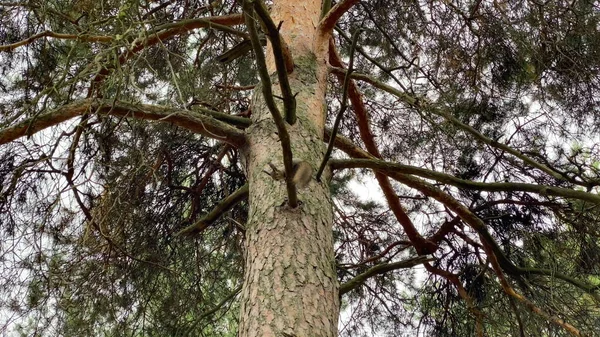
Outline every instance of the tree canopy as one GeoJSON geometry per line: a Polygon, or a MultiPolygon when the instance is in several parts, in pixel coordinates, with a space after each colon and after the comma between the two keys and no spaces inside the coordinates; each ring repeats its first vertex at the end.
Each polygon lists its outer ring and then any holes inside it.
{"type": "MultiPolygon", "coordinates": [[[[316,140],[324,149],[330,140],[334,147],[327,169],[334,172],[329,187],[333,201],[333,237],[341,303],[340,336],[400,335],[453,336],[597,336],[600,329],[600,151],[600,5],[593,1],[456,1],[324,1],[321,25],[333,29],[328,48],[325,133],[316,140]],[[357,182],[369,189],[369,197],[357,191],[357,182]]],[[[251,118],[257,96],[269,98],[285,112],[285,125],[293,133],[294,92],[286,92],[285,67],[304,67],[305,58],[286,63],[286,44],[276,36],[287,24],[268,20],[270,3],[246,0],[246,22],[242,1],[38,0],[0,4],[0,332],[26,336],[237,336],[239,296],[244,279],[248,214],[247,137],[261,121],[251,118]],[[265,93],[263,34],[271,41],[264,53],[275,52],[278,74],[270,79],[281,92],[265,93]]],[[[298,204],[310,202],[302,193],[298,204]]]]}

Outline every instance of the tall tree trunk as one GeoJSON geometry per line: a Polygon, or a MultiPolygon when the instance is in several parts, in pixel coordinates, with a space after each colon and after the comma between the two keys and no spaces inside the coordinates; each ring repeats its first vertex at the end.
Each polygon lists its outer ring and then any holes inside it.
{"type": "MultiPolygon", "coordinates": [[[[332,205],[327,178],[320,183],[313,179],[307,187],[298,191],[301,205],[291,210],[286,201],[286,190],[284,181],[275,181],[264,171],[269,169],[269,161],[282,169],[282,150],[274,123],[260,90],[256,87],[253,100],[252,111],[253,124],[248,130],[249,144],[245,152],[250,188],[249,202],[250,210],[246,233],[247,256],[241,304],[239,331],[239,337],[268,336],[337,336],[337,325],[339,309],[338,289],[334,258],[332,232],[332,205]]],[[[323,157],[325,148],[322,139],[325,116],[324,102],[326,85],[326,38],[318,35],[316,30],[320,13],[320,1],[289,1],[281,0],[274,3],[271,14],[276,24],[282,21],[281,33],[293,56],[295,65],[293,73],[289,74],[293,93],[297,93],[297,123],[288,127],[294,157],[307,161],[316,169],[323,157]]],[[[276,76],[272,76],[274,94],[279,95],[280,91],[276,76]]],[[[271,57],[267,62],[270,72],[274,74],[273,62],[271,57]]]]}

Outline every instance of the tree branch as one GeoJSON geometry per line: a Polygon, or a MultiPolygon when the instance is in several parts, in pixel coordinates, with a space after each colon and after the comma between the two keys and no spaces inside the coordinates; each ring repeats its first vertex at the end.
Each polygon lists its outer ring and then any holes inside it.
{"type": "Polygon", "coordinates": [[[243,5],[245,21],[249,31],[255,56],[257,66],[261,82],[261,90],[267,106],[274,120],[282,146],[284,168],[286,179],[286,185],[288,197],[288,201],[291,208],[298,207],[298,200],[296,188],[293,179],[293,170],[291,144],[289,135],[286,128],[285,123],[274,101],[271,82],[266,65],[265,59],[259,39],[253,16],[254,11],[251,1],[246,0],[243,5]]]}
{"type": "Polygon", "coordinates": [[[113,41],[113,37],[109,36],[98,36],[86,34],[63,34],[50,31],[46,30],[21,41],[14,43],[6,45],[0,45],[0,52],[5,51],[10,51],[19,47],[32,43],[38,39],[45,37],[49,37],[66,40],[75,40],[87,42],[98,42],[107,43],[113,41]]]}
{"type": "Polygon", "coordinates": [[[293,72],[294,65],[293,58],[289,49],[279,33],[279,29],[275,25],[262,1],[254,0],[254,8],[259,17],[266,28],[267,32],[267,36],[271,42],[275,61],[276,68],[283,99],[285,118],[288,124],[292,125],[296,123],[296,101],[291,89],[287,74],[293,72]]]}
{"type": "Polygon", "coordinates": [[[409,259],[393,263],[381,264],[377,265],[358,275],[353,278],[347,282],[341,285],[339,291],[340,296],[358,287],[363,284],[366,280],[377,275],[381,275],[393,270],[409,268],[435,260],[432,256],[417,256],[409,259]]]}
{"type": "Polygon", "coordinates": [[[360,1],[358,0],[341,0],[325,14],[319,24],[318,28],[322,35],[331,33],[335,25],[340,18],[344,14],[360,1]]]}
{"type": "Polygon", "coordinates": [[[86,113],[96,113],[102,115],[106,115],[147,120],[154,120],[171,123],[199,134],[225,142],[237,147],[242,146],[246,142],[244,132],[212,117],[185,110],[175,109],[163,106],[142,104],[135,104],[102,100],[84,99],[63,106],[47,113],[23,121],[13,126],[0,130],[0,145],[14,140],[20,137],[33,134],[42,130],[86,113]]]}
{"type": "Polygon", "coordinates": [[[596,194],[576,190],[545,185],[522,183],[507,182],[499,183],[489,183],[479,182],[461,179],[447,174],[413,166],[393,163],[375,159],[354,159],[350,160],[330,160],[329,162],[332,169],[353,168],[367,168],[376,169],[385,172],[395,172],[414,175],[424,178],[434,180],[446,184],[465,189],[495,192],[512,192],[516,191],[529,192],[545,195],[589,201],[596,204],[600,204],[600,196],[596,194]]]}
{"type": "Polygon", "coordinates": [[[181,230],[174,235],[179,236],[184,235],[189,236],[194,235],[202,232],[209,226],[217,220],[218,218],[237,204],[248,197],[249,191],[249,185],[245,184],[229,196],[223,199],[207,214],[193,224],[181,230]]]}
{"type": "MultiPolygon", "coordinates": [[[[219,16],[195,19],[184,20],[177,22],[165,24],[157,27],[142,38],[137,39],[133,41],[131,47],[125,52],[118,57],[118,64],[123,64],[136,53],[145,48],[166,40],[174,36],[199,28],[212,28],[221,30],[247,38],[247,34],[228,27],[243,23],[243,17],[240,13],[231,15],[219,16]]],[[[88,97],[92,97],[94,93],[99,87],[106,77],[115,68],[109,67],[102,67],[100,71],[93,77],[88,93],[88,97]]]]}
{"type": "MultiPolygon", "coordinates": [[[[487,254],[495,256],[503,270],[514,276],[527,275],[540,275],[557,278],[569,283],[578,288],[590,294],[596,298],[600,297],[596,292],[600,289],[600,285],[591,285],[568,276],[558,273],[553,270],[537,268],[525,268],[514,265],[504,253],[487,229],[485,223],[465,206],[450,195],[435,186],[417,178],[404,173],[396,172],[388,172],[388,175],[394,179],[406,185],[419,191],[425,195],[431,197],[444,205],[456,214],[467,224],[477,232],[483,244],[487,254]]],[[[350,156],[355,157],[368,159],[372,162],[377,160],[374,156],[355,146],[351,141],[340,136],[336,136],[336,145],[350,156]]],[[[330,137],[330,131],[326,129],[326,138],[330,137]]]]}

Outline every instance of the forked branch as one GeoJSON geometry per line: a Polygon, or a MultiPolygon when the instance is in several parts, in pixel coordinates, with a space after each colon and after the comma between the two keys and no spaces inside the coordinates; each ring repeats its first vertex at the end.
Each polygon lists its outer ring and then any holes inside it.
{"type": "Polygon", "coordinates": [[[295,124],[296,120],[296,100],[292,93],[287,74],[292,73],[294,66],[293,58],[289,49],[279,33],[279,27],[276,26],[270,16],[266,7],[262,1],[258,0],[253,0],[254,8],[257,14],[267,31],[267,36],[271,42],[273,51],[276,68],[283,99],[285,120],[291,125],[295,124]]]}
{"type": "Polygon", "coordinates": [[[293,169],[291,145],[290,138],[283,119],[275,103],[272,91],[272,83],[266,65],[265,57],[259,39],[254,17],[254,8],[251,1],[246,0],[243,5],[245,21],[250,35],[255,56],[258,71],[261,81],[261,90],[267,106],[274,120],[282,147],[284,168],[286,179],[286,185],[288,197],[288,201],[291,208],[298,207],[298,198],[296,188],[293,179],[293,169]]]}

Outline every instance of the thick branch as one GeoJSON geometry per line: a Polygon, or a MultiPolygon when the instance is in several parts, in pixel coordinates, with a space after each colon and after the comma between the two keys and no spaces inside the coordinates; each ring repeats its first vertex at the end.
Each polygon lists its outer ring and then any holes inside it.
{"type": "Polygon", "coordinates": [[[213,209],[212,211],[191,225],[183,229],[176,234],[176,236],[183,235],[192,235],[203,232],[206,228],[216,221],[220,217],[234,206],[243,200],[247,199],[249,192],[249,185],[245,184],[233,193],[219,202],[213,209]]]}
{"type": "Polygon", "coordinates": [[[565,188],[543,185],[523,183],[504,182],[502,183],[489,183],[479,182],[461,179],[447,174],[413,166],[387,162],[375,159],[355,159],[351,160],[332,160],[329,162],[332,169],[351,168],[367,168],[376,169],[386,172],[396,172],[406,174],[410,174],[437,181],[446,184],[461,188],[484,191],[495,192],[509,192],[520,191],[573,199],[585,200],[596,204],[600,204],[600,198],[597,194],[565,188]]]}
{"type": "Polygon", "coordinates": [[[347,282],[341,285],[339,290],[339,294],[342,295],[358,287],[363,284],[366,280],[372,277],[386,273],[393,270],[409,268],[435,260],[435,258],[428,256],[419,256],[394,263],[382,264],[377,265],[369,269],[363,273],[356,276],[347,282]]]}
{"type": "MultiPolygon", "coordinates": [[[[228,27],[243,23],[243,16],[239,14],[210,17],[205,18],[184,20],[159,26],[140,39],[133,40],[131,48],[120,55],[118,59],[118,64],[124,64],[130,58],[138,52],[149,46],[153,45],[194,29],[201,28],[212,28],[221,30],[247,38],[247,34],[228,27]]],[[[88,91],[88,97],[92,97],[101,84],[114,68],[112,67],[103,67],[91,81],[92,83],[88,91]]]]}
{"type": "Polygon", "coordinates": [[[337,22],[341,17],[344,14],[348,11],[355,5],[360,1],[358,0],[342,0],[333,7],[324,16],[320,22],[318,28],[322,34],[329,34],[337,22]]]}
{"type": "Polygon", "coordinates": [[[245,21],[249,31],[254,52],[259,75],[261,79],[261,87],[263,96],[266,104],[273,117],[278,133],[281,142],[283,155],[283,161],[286,179],[286,185],[288,197],[288,201],[291,208],[298,207],[298,200],[296,188],[293,179],[293,170],[291,144],[290,138],[286,128],[285,123],[274,101],[271,82],[266,65],[265,57],[259,39],[253,16],[253,7],[251,2],[247,0],[244,3],[244,13],[245,21]]]}
{"type": "Polygon", "coordinates": [[[285,120],[291,125],[295,124],[296,120],[296,101],[291,89],[287,74],[292,73],[294,65],[293,58],[289,49],[279,33],[279,30],[272,20],[265,5],[261,1],[255,0],[254,5],[255,10],[267,30],[267,36],[271,42],[275,61],[276,68],[283,99],[285,120]]]}
{"type": "Polygon", "coordinates": [[[173,124],[208,137],[223,141],[238,147],[245,143],[245,136],[244,132],[214,118],[186,110],[175,109],[163,106],[142,104],[134,104],[104,100],[85,99],[68,104],[49,112],[21,122],[16,125],[0,130],[0,145],[9,142],[23,136],[30,135],[85,113],[95,113],[106,115],[147,120],[156,120],[173,124]]]}

